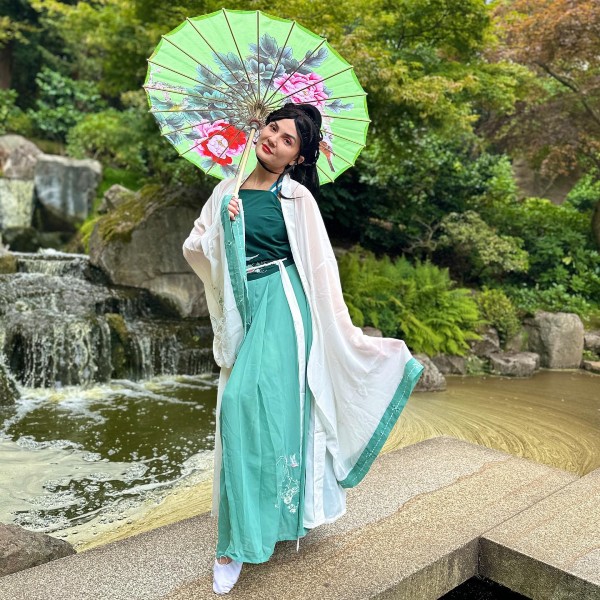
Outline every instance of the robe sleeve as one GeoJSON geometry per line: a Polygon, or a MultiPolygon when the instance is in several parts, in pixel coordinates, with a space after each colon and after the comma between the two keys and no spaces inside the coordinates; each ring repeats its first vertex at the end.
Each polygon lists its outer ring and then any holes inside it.
{"type": "Polygon", "coordinates": [[[301,204],[298,208],[298,239],[311,299],[311,309],[315,318],[317,343],[313,345],[308,373],[310,386],[327,433],[327,449],[331,453],[335,475],[341,487],[353,487],[363,479],[389,435],[423,370],[423,366],[413,358],[404,341],[393,338],[369,336],[353,324],[343,296],[337,261],[316,201],[304,186],[299,186],[295,195],[301,204]]]}
{"type": "Polygon", "coordinates": [[[229,361],[223,357],[223,344],[225,335],[224,278],[224,271],[226,267],[222,240],[223,232],[220,216],[221,203],[224,191],[226,180],[219,183],[214,189],[211,195],[202,208],[199,216],[194,222],[193,228],[183,244],[182,249],[185,259],[203,283],[206,300],[214,335],[213,344],[213,352],[215,360],[220,367],[229,361]]]}

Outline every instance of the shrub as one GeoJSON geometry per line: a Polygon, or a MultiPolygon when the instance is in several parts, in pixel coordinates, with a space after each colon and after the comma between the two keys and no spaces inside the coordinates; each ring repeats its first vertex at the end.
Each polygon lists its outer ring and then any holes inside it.
{"type": "Polygon", "coordinates": [[[44,66],[38,74],[35,80],[38,87],[38,94],[35,105],[35,109],[27,111],[38,133],[52,140],[64,141],[69,130],[82,119],[84,115],[104,108],[106,104],[102,99],[98,91],[97,84],[90,81],[76,81],[44,66]]]}
{"type": "Polygon", "coordinates": [[[379,328],[385,336],[402,338],[415,351],[434,355],[440,353],[463,354],[469,349],[468,340],[479,339],[475,329],[481,322],[475,301],[467,289],[455,288],[447,269],[441,269],[428,262],[417,262],[414,266],[402,257],[393,262],[387,255],[378,260],[373,253],[357,246],[340,258],[339,265],[345,299],[352,318],[357,326],[369,325],[379,328]]]}
{"type": "Polygon", "coordinates": [[[483,318],[498,331],[500,339],[503,344],[517,334],[520,329],[520,323],[515,306],[512,303],[509,297],[500,289],[489,289],[486,286],[482,291],[477,294],[476,298],[480,313],[483,318]]]}
{"type": "Polygon", "coordinates": [[[506,235],[500,235],[482,219],[478,213],[469,210],[463,213],[451,213],[444,217],[441,224],[442,234],[439,239],[439,247],[446,249],[445,259],[453,265],[453,273],[460,273],[466,276],[465,279],[472,282],[487,281],[491,279],[499,279],[507,272],[526,272],[528,268],[528,253],[522,249],[523,240],[518,238],[506,235]]]}

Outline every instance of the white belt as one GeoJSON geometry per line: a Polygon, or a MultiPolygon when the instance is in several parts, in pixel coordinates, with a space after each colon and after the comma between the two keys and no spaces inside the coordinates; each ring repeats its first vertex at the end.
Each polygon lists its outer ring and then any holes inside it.
{"type": "Polygon", "coordinates": [[[281,264],[284,260],[287,260],[287,257],[283,257],[285,258],[273,260],[265,263],[261,262],[258,263],[253,266],[247,266],[246,268],[246,272],[247,274],[253,272],[258,269],[277,263],[281,264]]]}

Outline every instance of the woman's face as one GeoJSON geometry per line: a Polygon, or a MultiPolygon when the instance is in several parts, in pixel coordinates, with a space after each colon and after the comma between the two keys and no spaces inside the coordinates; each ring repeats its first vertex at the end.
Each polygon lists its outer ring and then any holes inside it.
{"type": "Polygon", "coordinates": [[[296,162],[300,163],[305,159],[298,156],[300,148],[300,139],[293,119],[281,119],[270,123],[263,127],[259,135],[256,147],[256,154],[272,171],[281,172],[287,166],[296,162]]]}

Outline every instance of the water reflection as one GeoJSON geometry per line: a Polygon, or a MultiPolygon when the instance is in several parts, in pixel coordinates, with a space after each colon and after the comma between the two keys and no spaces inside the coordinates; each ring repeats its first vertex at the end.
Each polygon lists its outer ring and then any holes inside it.
{"type": "Polygon", "coordinates": [[[387,451],[441,435],[448,435],[582,475],[600,467],[600,376],[582,371],[541,371],[526,379],[515,379],[499,377],[447,377],[448,387],[444,392],[419,393],[412,395],[393,432],[382,450],[387,451]]]}
{"type": "MultiPolygon", "coordinates": [[[[0,408],[0,522],[20,524],[31,530],[49,532],[74,544],[80,551],[210,510],[217,379],[211,375],[192,376],[166,376],[139,382],[120,380],[86,389],[77,387],[58,389],[23,389],[23,397],[15,407],[0,408]]],[[[493,377],[449,377],[446,392],[413,394],[382,451],[389,451],[440,435],[449,435],[582,475],[600,467],[600,377],[580,371],[562,372],[541,371],[528,380],[493,377]]]]}
{"type": "Polygon", "coordinates": [[[151,494],[158,499],[162,490],[198,471],[209,472],[214,444],[214,415],[216,396],[216,382],[213,376],[169,376],[136,383],[124,380],[85,389],[77,387],[59,389],[23,389],[23,397],[15,407],[0,408],[0,522],[20,524],[28,529],[49,532],[84,523],[104,513],[114,516],[141,502],[151,494]]]}

